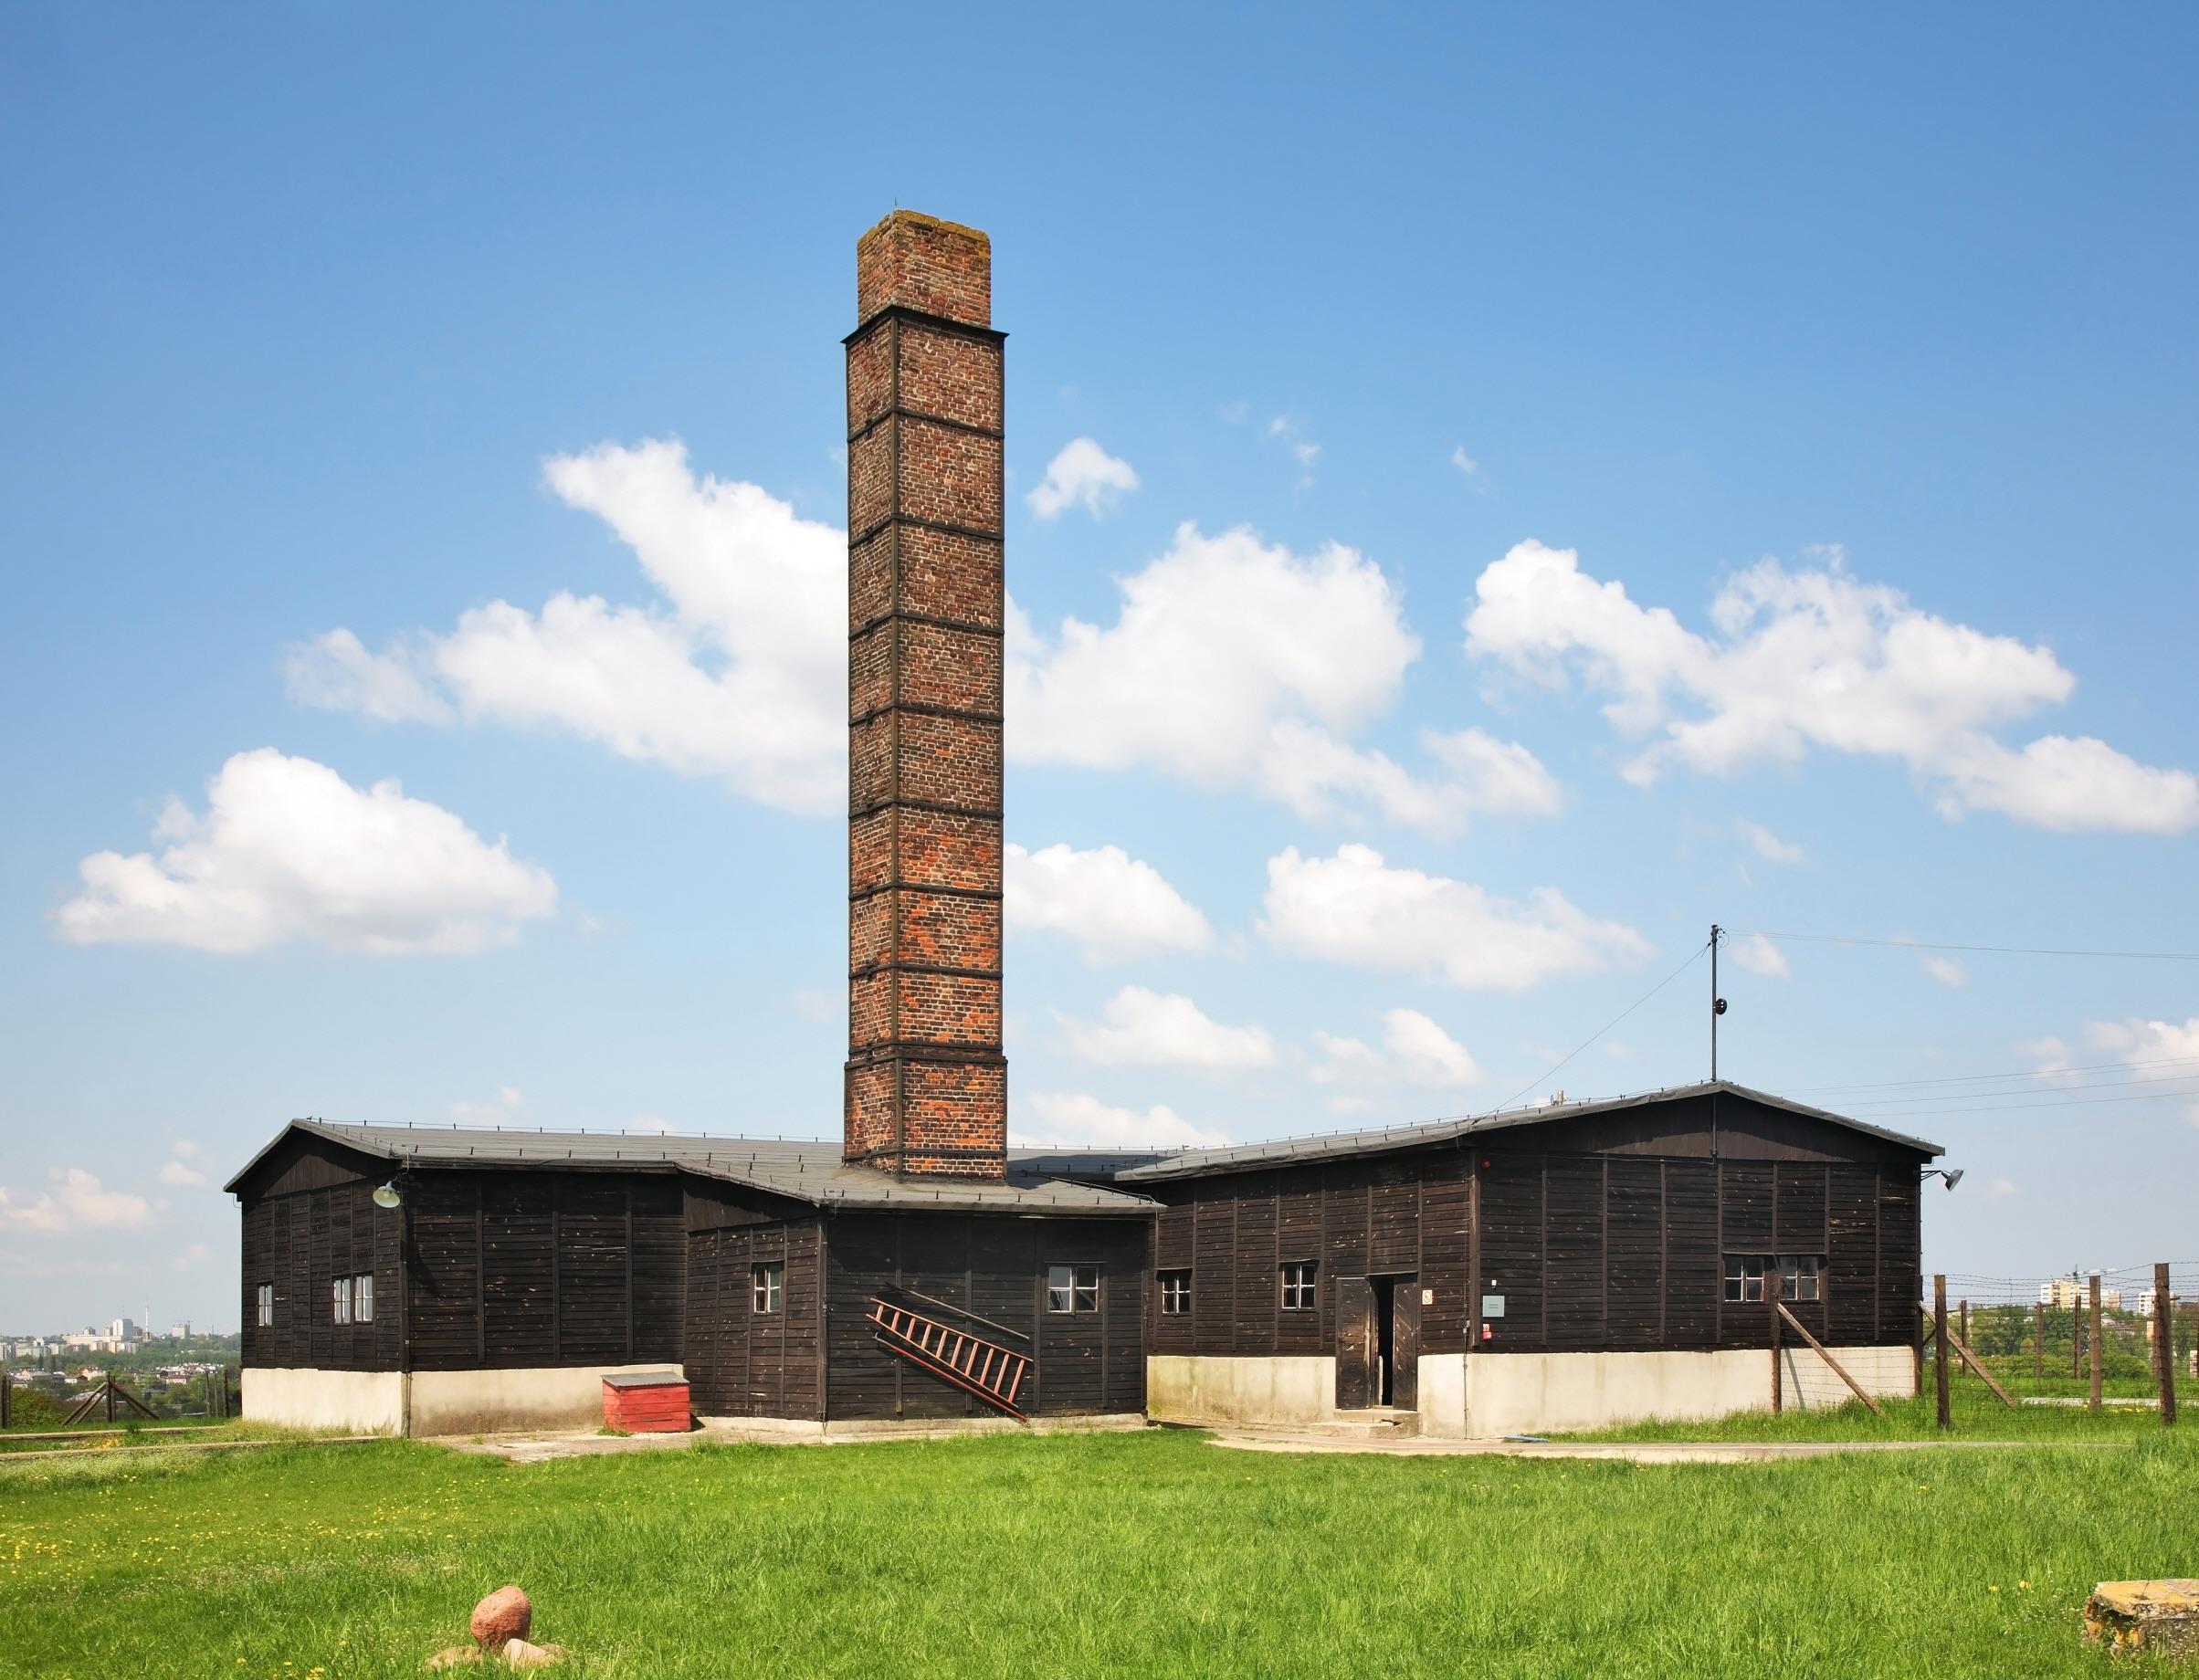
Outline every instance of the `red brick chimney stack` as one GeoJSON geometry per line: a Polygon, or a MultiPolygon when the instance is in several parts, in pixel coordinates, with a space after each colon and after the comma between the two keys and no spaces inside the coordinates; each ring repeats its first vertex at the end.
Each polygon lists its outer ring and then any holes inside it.
{"type": "Polygon", "coordinates": [[[1001,1040],[1004,338],[990,326],[990,245],[981,231],[898,210],[858,241],[858,328],[847,339],[850,661],[850,1053],[845,1079],[845,1159],[906,1174],[1000,1179],[1005,1172],[1005,1061],[1001,1040]]]}

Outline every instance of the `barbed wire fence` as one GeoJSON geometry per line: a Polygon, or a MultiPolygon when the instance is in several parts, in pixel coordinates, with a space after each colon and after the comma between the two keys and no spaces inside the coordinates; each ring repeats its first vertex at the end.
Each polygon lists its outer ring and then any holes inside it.
{"type": "MultiPolygon", "coordinates": [[[[2199,1376],[2199,1259],[2126,1265],[2031,1276],[2003,1276],[1952,1272],[1943,1275],[1948,1318],[1950,1381],[1974,1380],[1960,1349],[1966,1349],[2011,1397],[2025,1402],[2090,1405],[2096,1389],[2102,1407],[2160,1406],[2164,1386],[2160,1348],[2166,1335],[2169,1375],[2187,1384],[2199,1376]],[[2163,1312],[2158,1286],[2165,1265],[2168,1300],[2163,1312]],[[2098,1277],[2098,1338],[2094,1338],[2094,1277],[2098,1277]]],[[[1926,1276],[1920,1311],[1924,1332],[1920,1376],[1925,1394],[1935,1391],[1938,1341],[1931,1324],[1935,1278],[1926,1276]]]]}

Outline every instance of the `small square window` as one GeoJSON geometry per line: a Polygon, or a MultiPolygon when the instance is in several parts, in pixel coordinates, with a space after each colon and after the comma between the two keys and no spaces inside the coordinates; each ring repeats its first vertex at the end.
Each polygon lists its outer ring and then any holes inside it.
{"type": "Polygon", "coordinates": [[[271,1282],[260,1282],[257,1286],[257,1326],[261,1327],[271,1327],[275,1320],[275,1306],[274,1286],[271,1282]]]}
{"type": "Polygon", "coordinates": [[[347,1275],[332,1278],[331,1297],[332,1322],[337,1325],[347,1325],[352,1322],[352,1277],[347,1275]]]}
{"type": "Polygon", "coordinates": [[[352,1280],[352,1316],[353,1323],[368,1323],[373,1321],[374,1315],[374,1278],[372,1273],[355,1275],[352,1280]]]}
{"type": "Polygon", "coordinates": [[[1819,1257],[1812,1255],[1782,1256],[1779,1262],[1780,1278],[1780,1298],[1784,1301],[1815,1302],[1822,1298],[1822,1264],[1819,1257]]]}
{"type": "Polygon", "coordinates": [[[1281,1267],[1281,1308],[1287,1311],[1310,1310],[1315,1307],[1315,1263],[1311,1261],[1285,1262],[1281,1267]]]}
{"type": "Polygon", "coordinates": [[[776,1314],[782,1310],[784,1264],[777,1261],[752,1265],[752,1272],[753,1310],[760,1314],[776,1314]]]}
{"type": "Polygon", "coordinates": [[[1160,1311],[1167,1317],[1186,1314],[1191,1310],[1191,1270],[1161,1271],[1158,1275],[1160,1293],[1160,1311]]]}
{"type": "Polygon", "coordinates": [[[1100,1268],[1097,1265],[1048,1265],[1047,1275],[1047,1309],[1048,1313],[1095,1313],[1099,1307],[1100,1268]]]}
{"type": "Polygon", "coordinates": [[[1771,1264],[1766,1256],[1729,1255],[1724,1257],[1724,1280],[1723,1299],[1728,1303],[1762,1303],[1764,1299],[1765,1277],[1771,1264]]]}

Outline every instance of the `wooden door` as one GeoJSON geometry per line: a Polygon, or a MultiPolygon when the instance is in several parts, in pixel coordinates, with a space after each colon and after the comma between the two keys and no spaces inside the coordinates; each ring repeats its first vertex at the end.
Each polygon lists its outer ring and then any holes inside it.
{"type": "Polygon", "coordinates": [[[1336,1404],[1340,1410],[1363,1409],[1373,1403],[1374,1339],[1373,1292],[1365,1276],[1346,1276],[1336,1279],[1335,1335],[1337,1367],[1336,1404]]]}
{"type": "Polygon", "coordinates": [[[1409,1275],[1396,1278],[1393,1293],[1392,1372],[1392,1405],[1400,1410],[1417,1411],[1416,1365],[1420,1344],[1421,1295],[1416,1276],[1409,1275]]]}

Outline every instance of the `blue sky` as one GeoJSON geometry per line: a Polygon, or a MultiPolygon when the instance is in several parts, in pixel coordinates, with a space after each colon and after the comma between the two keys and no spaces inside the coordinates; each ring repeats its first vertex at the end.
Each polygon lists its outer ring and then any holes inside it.
{"type": "MultiPolygon", "coordinates": [[[[1709,926],[1979,945],[2194,951],[2194,20],[2182,8],[1489,11],[929,14],[922,30],[854,8],[743,23],[715,8],[315,6],[253,12],[15,7],[0,28],[6,613],[0,675],[11,819],[0,828],[0,1330],[137,1312],[235,1325],[234,1208],[214,1187],[289,1117],[836,1134],[845,939],[836,742],[816,749],[842,511],[839,338],[853,325],[853,240],[897,203],[987,228],[1009,351],[1010,589],[1022,614],[1007,832],[1027,853],[1010,949],[1008,1052],[1020,1133],[1259,1137],[1654,1087],[1705,1072],[1707,973],[1698,962],[1557,1072],[1551,1066],[1684,962],[1709,926]]],[[[1930,1263],[2020,1275],[2185,1255],[2199,1076],[2199,965],[1737,940],[1724,955],[1723,1072],[1941,1139],[1971,1176],[1927,1207],[1930,1263]]]]}

